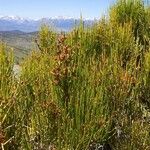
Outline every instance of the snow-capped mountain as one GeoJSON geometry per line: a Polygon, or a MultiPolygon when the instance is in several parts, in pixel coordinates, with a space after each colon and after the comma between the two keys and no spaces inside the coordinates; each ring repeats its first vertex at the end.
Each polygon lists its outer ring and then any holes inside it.
{"type": "MultiPolygon", "coordinates": [[[[0,31],[8,31],[19,30],[25,32],[31,32],[38,31],[41,25],[43,24],[47,24],[55,29],[59,31],[67,31],[71,30],[74,26],[79,24],[80,23],[80,19],[71,18],[67,17],[62,17],[46,18],[42,18],[38,20],[31,19],[27,18],[22,18],[18,16],[0,16],[0,31]]],[[[87,20],[84,20],[86,26],[93,24],[93,22],[95,21],[86,19],[87,20]]]]}
{"type": "Polygon", "coordinates": [[[15,21],[24,21],[25,19],[18,16],[0,16],[1,21],[2,20],[15,21]]]}

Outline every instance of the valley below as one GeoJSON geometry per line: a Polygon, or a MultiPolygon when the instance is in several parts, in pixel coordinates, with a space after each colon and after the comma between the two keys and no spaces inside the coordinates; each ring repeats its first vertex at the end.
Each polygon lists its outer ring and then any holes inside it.
{"type": "Polygon", "coordinates": [[[17,62],[21,61],[24,57],[28,55],[31,51],[32,50],[36,49],[35,39],[37,38],[38,32],[24,33],[26,32],[19,31],[15,30],[17,31],[0,31],[0,41],[4,43],[8,46],[8,49],[12,48],[14,52],[15,57],[15,61],[17,62]]]}

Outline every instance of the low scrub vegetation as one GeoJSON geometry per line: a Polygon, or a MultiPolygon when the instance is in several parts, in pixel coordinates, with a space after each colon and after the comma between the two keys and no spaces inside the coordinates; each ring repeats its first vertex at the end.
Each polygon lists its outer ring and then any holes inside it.
{"type": "Polygon", "coordinates": [[[7,45],[1,44],[0,48],[0,128],[0,141],[2,150],[96,150],[100,149],[109,150],[150,150],[150,8],[141,1],[121,0],[109,9],[109,17],[104,17],[91,27],[85,28],[82,19],[80,26],[68,33],[62,33],[58,35],[47,27],[43,26],[36,41],[38,50],[34,51],[20,64],[21,68],[19,76],[15,76],[13,71],[14,59],[12,52],[6,53],[7,45]]]}

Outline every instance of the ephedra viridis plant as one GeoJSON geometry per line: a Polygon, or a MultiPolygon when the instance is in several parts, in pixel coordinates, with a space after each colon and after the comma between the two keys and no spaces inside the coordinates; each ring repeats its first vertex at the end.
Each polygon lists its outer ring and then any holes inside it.
{"type": "Polygon", "coordinates": [[[93,150],[98,148],[120,150],[146,150],[150,149],[150,127],[149,123],[150,113],[150,32],[150,11],[149,7],[139,0],[134,1],[128,0],[119,0],[110,8],[108,16],[103,18],[96,22],[91,27],[87,27],[82,20],[79,26],[67,33],[57,33],[46,26],[42,27],[36,40],[37,50],[34,51],[20,63],[21,69],[18,77],[14,76],[13,70],[14,60],[12,53],[7,51],[10,49],[2,44],[0,48],[0,124],[0,137],[1,149],[6,150],[21,150],[19,149],[30,150],[50,149],[57,150],[93,150]]]}

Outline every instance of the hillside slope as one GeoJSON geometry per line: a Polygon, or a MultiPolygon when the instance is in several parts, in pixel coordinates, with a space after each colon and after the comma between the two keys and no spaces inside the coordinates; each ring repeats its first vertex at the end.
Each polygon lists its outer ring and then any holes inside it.
{"type": "Polygon", "coordinates": [[[0,31],[0,41],[1,41],[7,44],[8,46],[13,48],[14,50],[16,61],[20,60],[22,58],[28,54],[31,50],[32,49],[36,48],[35,47],[34,39],[36,38],[37,34],[37,32],[26,33],[21,31],[16,30],[14,31],[0,31]]]}

